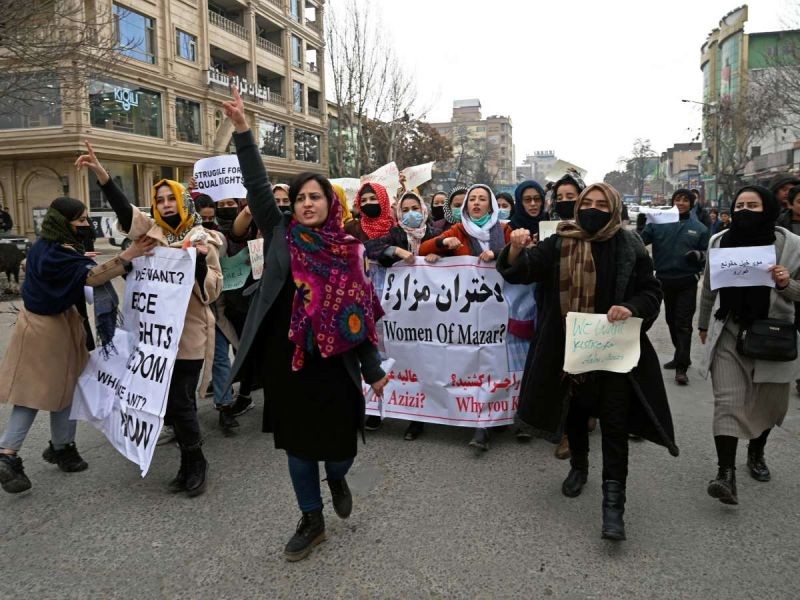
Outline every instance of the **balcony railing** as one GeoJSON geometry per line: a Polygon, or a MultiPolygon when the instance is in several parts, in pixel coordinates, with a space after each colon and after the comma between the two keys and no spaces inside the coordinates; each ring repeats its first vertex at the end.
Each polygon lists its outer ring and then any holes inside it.
{"type": "Polygon", "coordinates": [[[267,101],[273,104],[280,106],[285,106],[285,99],[281,94],[270,91],[267,98],[267,101]]]}
{"type": "Polygon", "coordinates": [[[248,30],[244,27],[214,12],[209,10],[209,21],[214,25],[242,39],[247,40],[249,39],[248,30]]]}
{"type": "Polygon", "coordinates": [[[277,44],[266,39],[261,37],[257,37],[258,46],[267,51],[277,56],[282,58],[284,55],[283,48],[277,44]]]}
{"type": "Polygon", "coordinates": [[[308,114],[311,116],[322,119],[321,118],[321,110],[315,107],[309,106],[308,109],[308,114]]]}
{"type": "Polygon", "coordinates": [[[308,71],[312,73],[318,73],[319,69],[316,63],[312,62],[308,62],[307,65],[308,71]]]}
{"type": "Polygon", "coordinates": [[[284,7],[283,0],[268,0],[266,1],[272,4],[281,10],[283,10],[284,7]]]}
{"type": "Polygon", "coordinates": [[[305,22],[306,26],[307,26],[313,29],[318,32],[322,32],[321,31],[320,23],[317,21],[312,21],[306,18],[305,22]]]}

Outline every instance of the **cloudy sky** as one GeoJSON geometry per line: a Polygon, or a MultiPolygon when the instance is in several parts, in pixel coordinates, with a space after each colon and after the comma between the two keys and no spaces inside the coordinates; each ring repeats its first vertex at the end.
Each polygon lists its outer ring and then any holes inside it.
{"type": "MultiPolygon", "coordinates": [[[[407,0],[386,2],[373,0],[410,75],[416,78],[421,105],[430,106],[429,121],[449,121],[453,99],[480,98],[484,116],[496,114],[511,115],[517,164],[532,151],[552,149],[560,157],[589,169],[588,180],[601,179],[606,172],[616,168],[619,158],[628,155],[636,137],[651,139],[654,149],[661,152],[674,143],[691,141],[700,129],[700,106],[681,103],[680,99],[701,99],[700,46],[725,14],[739,5],[733,0],[554,0],[407,0]]],[[[747,32],[782,30],[799,17],[798,0],[750,0],[747,32]]]]}

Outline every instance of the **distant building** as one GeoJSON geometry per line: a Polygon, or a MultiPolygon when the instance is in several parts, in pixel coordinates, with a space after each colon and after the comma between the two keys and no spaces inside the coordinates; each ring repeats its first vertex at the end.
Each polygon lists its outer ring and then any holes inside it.
{"type": "Polygon", "coordinates": [[[661,154],[661,170],[666,180],[676,188],[699,188],[700,182],[699,164],[703,145],[699,142],[678,143],[661,154]]]}
{"type": "Polygon", "coordinates": [[[543,151],[536,151],[532,154],[526,155],[522,164],[517,166],[517,180],[519,182],[531,179],[544,183],[546,177],[554,167],[557,160],[554,150],[545,150],[543,151]]]}

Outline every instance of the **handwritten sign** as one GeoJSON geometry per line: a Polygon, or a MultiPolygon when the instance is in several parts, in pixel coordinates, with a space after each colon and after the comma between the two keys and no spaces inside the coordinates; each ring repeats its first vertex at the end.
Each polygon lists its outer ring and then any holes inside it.
{"type": "Polygon", "coordinates": [[[647,223],[660,224],[665,224],[679,221],[679,212],[677,207],[672,207],[668,209],[663,209],[648,207],[640,207],[640,213],[646,215],[647,223]]]}
{"type": "Polygon", "coordinates": [[[263,238],[256,238],[258,239],[248,241],[248,246],[250,257],[250,262],[252,269],[253,280],[258,280],[262,277],[264,265],[264,242],[263,238]]]}
{"type": "Polygon", "coordinates": [[[551,236],[556,234],[556,230],[558,225],[561,221],[539,221],[539,242],[551,236]]]}
{"type": "Polygon", "coordinates": [[[220,264],[223,275],[223,291],[239,289],[244,285],[251,271],[251,266],[249,263],[249,253],[247,249],[243,249],[238,253],[232,257],[220,256],[220,264]]]}
{"type": "Polygon", "coordinates": [[[362,184],[368,182],[378,183],[386,188],[390,198],[395,198],[400,185],[398,168],[394,162],[390,162],[368,175],[365,175],[360,178],[362,184]]]}
{"type": "Polygon", "coordinates": [[[429,162],[424,164],[415,166],[407,167],[400,172],[405,175],[406,180],[405,184],[408,191],[412,191],[432,179],[432,168],[435,162],[429,162]]]}
{"type": "Polygon", "coordinates": [[[762,286],[775,287],[775,283],[768,269],[776,264],[776,254],[774,245],[762,246],[741,247],[729,248],[711,248],[709,252],[710,284],[712,290],[728,287],[762,286]]]}
{"type": "Polygon", "coordinates": [[[240,167],[237,156],[232,154],[218,156],[199,160],[194,164],[194,177],[196,181],[197,191],[210,197],[215,201],[219,201],[229,198],[245,198],[247,194],[243,181],[240,167]]]}
{"type": "Polygon", "coordinates": [[[355,197],[361,184],[360,180],[357,178],[338,178],[329,180],[332,185],[339,185],[345,190],[350,208],[352,208],[355,197]]]}
{"type": "Polygon", "coordinates": [[[566,318],[566,336],[564,365],[563,370],[573,375],[592,371],[608,371],[620,373],[628,373],[638,364],[640,356],[640,335],[642,319],[631,317],[626,320],[610,323],[605,314],[595,314],[568,312],[566,318]]]}
{"type": "Polygon", "coordinates": [[[144,477],[149,468],[163,422],[171,379],[186,316],[186,312],[194,283],[196,252],[194,248],[186,250],[156,247],[152,255],[133,259],[133,269],[127,279],[122,314],[124,327],[116,330],[113,340],[115,351],[104,353],[101,347],[92,352],[86,367],[79,377],[73,399],[71,419],[88,421],[102,433],[123,456],[138,464],[144,477]]]}

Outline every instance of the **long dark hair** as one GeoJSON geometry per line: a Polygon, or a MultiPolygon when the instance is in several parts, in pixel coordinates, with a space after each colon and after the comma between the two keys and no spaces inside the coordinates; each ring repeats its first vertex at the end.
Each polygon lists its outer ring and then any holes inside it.
{"type": "Polygon", "coordinates": [[[289,192],[289,196],[290,202],[293,207],[303,186],[310,181],[316,181],[322,189],[330,205],[333,201],[335,194],[331,184],[327,177],[317,173],[305,172],[296,176],[290,185],[289,192]]]}

